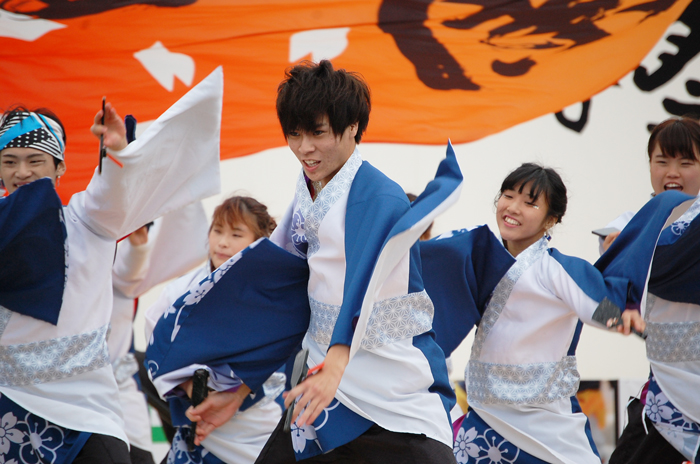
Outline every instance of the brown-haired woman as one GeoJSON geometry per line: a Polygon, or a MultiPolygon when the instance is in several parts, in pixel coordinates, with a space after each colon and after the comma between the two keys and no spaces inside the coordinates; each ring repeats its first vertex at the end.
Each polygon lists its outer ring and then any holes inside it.
{"type": "MultiPolygon", "coordinates": [[[[209,399],[237,410],[247,398],[257,396],[258,401],[239,411],[226,423],[216,428],[204,443],[195,447],[194,451],[188,451],[185,427],[178,427],[176,417],[172,418],[176,431],[169,454],[168,462],[201,462],[206,455],[204,462],[253,462],[281,417],[281,407],[274,400],[284,389],[284,374],[274,373],[264,386],[265,395],[251,395],[251,390],[226,366],[205,366],[210,372],[209,383],[216,391],[210,393],[209,399]]],[[[186,292],[192,283],[199,282],[235,255],[262,237],[268,237],[276,226],[276,222],[269,214],[266,206],[251,197],[234,196],[225,200],[215,209],[208,237],[209,260],[205,265],[181,277],[168,285],[159,298],[146,312],[146,336],[149,340],[156,324],[180,296],[186,292]]],[[[191,397],[192,387],[191,373],[202,365],[193,366],[190,373],[171,373],[180,380],[174,380],[173,389],[159,392],[164,396],[181,395],[185,393],[191,397]],[[186,376],[189,380],[180,382],[186,376]]]]}

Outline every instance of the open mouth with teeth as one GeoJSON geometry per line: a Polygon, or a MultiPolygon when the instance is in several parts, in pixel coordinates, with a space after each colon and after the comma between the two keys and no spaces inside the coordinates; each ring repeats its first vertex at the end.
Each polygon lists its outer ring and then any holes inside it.
{"type": "Polygon", "coordinates": [[[504,223],[505,223],[512,226],[519,226],[522,224],[516,220],[515,219],[508,216],[505,216],[503,219],[504,223]]]}
{"type": "Polygon", "coordinates": [[[303,162],[305,163],[304,164],[309,167],[313,167],[317,166],[320,162],[320,161],[311,160],[307,160],[303,162]]]}
{"type": "Polygon", "coordinates": [[[677,190],[683,190],[683,188],[680,184],[673,182],[671,182],[664,185],[664,187],[665,190],[672,190],[670,189],[677,190]]]}

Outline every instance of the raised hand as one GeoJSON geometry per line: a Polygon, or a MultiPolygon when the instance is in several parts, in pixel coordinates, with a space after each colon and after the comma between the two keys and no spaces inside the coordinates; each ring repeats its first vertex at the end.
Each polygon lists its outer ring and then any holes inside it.
{"type": "Polygon", "coordinates": [[[95,116],[93,125],[91,127],[91,132],[97,137],[104,136],[103,143],[105,147],[115,151],[119,151],[125,148],[128,144],[126,137],[126,128],[123,119],[118,115],[117,111],[113,108],[112,104],[108,102],[105,106],[104,119],[104,125],[101,121],[103,113],[100,109],[95,116]]]}

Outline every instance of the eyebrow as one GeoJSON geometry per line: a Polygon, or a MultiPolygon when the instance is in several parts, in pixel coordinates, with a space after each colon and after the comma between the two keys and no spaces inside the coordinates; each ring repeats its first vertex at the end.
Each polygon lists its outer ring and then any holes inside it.
{"type": "MultiPolygon", "coordinates": [[[[27,155],[26,158],[30,158],[43,157],[43,153],[34,153],[27,155]]],[[[20,156],[10,153],[6,153],[2,155],[3,158],[7,157],[16,159],[20,157],[20,156]]]]}
{"type": "Polygon", "coordinates": [[[652,156],[655,158],[661,157],[664,158],[675,158],[673,157],[668,155],[663,151],[661,151],[652,156]]]}

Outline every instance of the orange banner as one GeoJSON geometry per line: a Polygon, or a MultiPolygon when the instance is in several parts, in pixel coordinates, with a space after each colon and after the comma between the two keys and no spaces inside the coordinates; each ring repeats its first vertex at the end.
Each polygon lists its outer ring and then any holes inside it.
{"type": "Polygon", "coordinates": [[[277,86],[288,66],[305,59],[331,59],[336,67],[360,72],[370,84],[374,101],[368,131],[363,141],[434,144],[469,142],[586,99],[610,86],[636,66],[691,0],[538,0],[522,1],[462,0],[443,1],[413,0],[302,1],[292,0],[110,0],[0,0],[0,54],[3,68],[0,74],[0,106],[4,109],[14,104],[48,107],[57,113],[67,127],[67,172],[58,191],[64,199],[85,187],[97,163],[97,141],[87,131],[104,95],[115,104],[121,115],[132,114],[141,122],[152,120],[220,64],[225,68],[225,96],[221,146],[223,158],[242,156],[285,144],[273,109],[277,86]]]}

